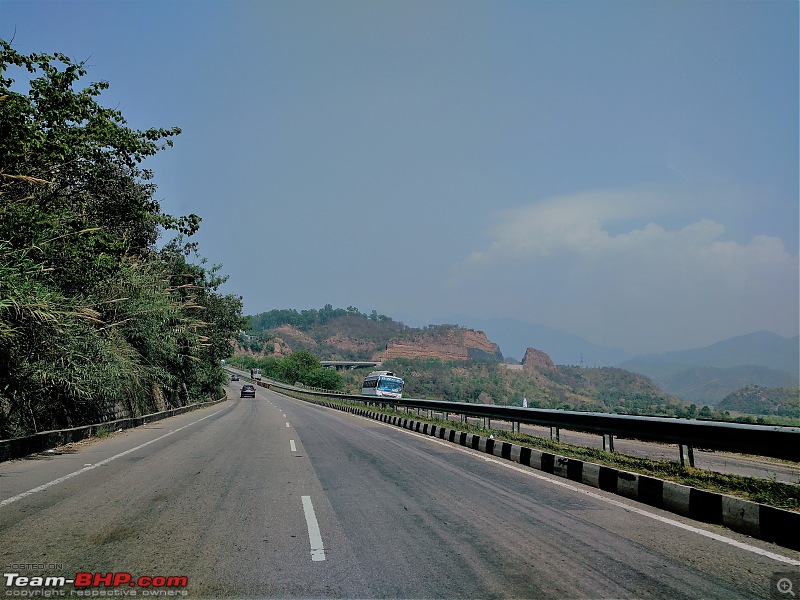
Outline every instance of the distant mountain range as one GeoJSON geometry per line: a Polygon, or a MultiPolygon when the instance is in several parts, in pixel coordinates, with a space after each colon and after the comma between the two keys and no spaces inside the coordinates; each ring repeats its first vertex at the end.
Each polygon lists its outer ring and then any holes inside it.
{"type": "Polygon", "coordinates": [[[557,365],[616,366],[648,376],[659,384],[663,390],[683,400],[700,404],[715,405],[728,395],[748,385],[784,388],[800,388],[800,337],[786,338],[772,332],[762,331],[734,337],[705,347],[632,357],[623,350],[596,345],[578,336],[540,324],[534,324],[512,319],[485,319],[457,315],[447,317],[440,322],[456,323],[484,331],[488,338],[498,344],[506,357],[518,360],[529,346],[547,352],[557,365]]]}
{"type": "Polygon", "coordinates": [[[800,384],[800,337],[785,338],[774,333],[761,331],[728,339],[706,347],[680,351],[638,356],[621,364],[623,368],[649,376],[665,390],[684,400],[711,405],[717,404],[729,394],[746,386],[756,386],[786,388],[798,388],[800,384]]]}
{"type": "MultiPolygon", "coordinates": [[[[706,367],[694,367],[663,376],[648,375],[666,391],[684,400],[698,404],[714,406],[731,393],[747,386],[757,386],[773,388],[798,388],[798,377],[789,373],[759,366],[741,366],[728,368],[706,367]]],[[[639,373],[646,375],[647,368],[635,367],[624,367],[639,373]]]]}
{"type": "Polygon", "coordinates": [[[678,372],[687,366],[700,366],[724,368],[746,365],[762,366],[789,373],[800,374],[800,337],[786,338],[772,332],[760,331],[727,339],[706,347],[655,354],[640,355],[622,364],[640,366],[644,368],[659,368],[663,374],[678,372]]]}

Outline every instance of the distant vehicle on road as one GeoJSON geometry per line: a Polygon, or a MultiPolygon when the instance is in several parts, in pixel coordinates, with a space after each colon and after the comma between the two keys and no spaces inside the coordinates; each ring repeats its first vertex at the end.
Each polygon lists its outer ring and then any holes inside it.
{"type": "Polygon", "coordinates": [[[256,393],[255,388],[252,384],[243,384],[240,395],[240,398],[249,397],[255,398],[256,393]]]}
{"type": "Polygon", "coordinates": [[[230,378],[231,381],[239,381],[239,377],[238,374],[234,373],[231,373],[230,378]]]}
{"type": "Polygon", "coordinates": [[[262,373],[261,369],[257,368],[251,368],[250,372],[251,376],[251,378],[257,380],[261,380],[262,373]]]}
{"type": "Polygon", "coordinates": [[[362,384],[362,395],[395,398],[401,398],[404,385],[404,380],[389,371],[374,371],[369,373],[362,384]]]}

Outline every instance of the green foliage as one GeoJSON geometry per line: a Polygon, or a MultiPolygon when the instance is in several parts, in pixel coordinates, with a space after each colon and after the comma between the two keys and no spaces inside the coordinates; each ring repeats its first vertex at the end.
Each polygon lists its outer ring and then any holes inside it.
{"type": "Polygon", "coordinates": [[[298,350],[280,361],[278,375],[280,380],[289,383],[299,382],[306,383],[302,381],[305,374],[321,367],[320,361],[316,357],[306,350],[298,350]]]}
{"type": "Polygon", "coordinates": [[[278,327],[282,325],[290,325],[301,329],[316,325],[323,325],[338,317],[353,316],[383,323],[392,322],[391,318],[383,314],[379,315],[374,309],[370,315],[362,313],[355,306],[350,306],[346,309],[335,308],[330,304],[326,304],[323,308],[298,311],[294,309],[277,309],[251,316],[248,316],[249,322],[248,331],[261,331],[278,327]]]}
{"type": "Polygon", "coordinates": [[[336,370],[329,368],[318,367],[307,372],[302,377],[302,381],[306,386],[320,388],[333,391],[344,391],[344,384],[342,378],[336,370]]]}
{"type": "Polygon", "coordinates": [[[73,88],[86,73],[84,64],[75,64],[63,54],[23,56],[14,51],[7,42],[0,40],[0,97],[0,154],[3,158],[0,192],[4,200],[0,208],[0,237],[16,248],[35,248],[38,255],[51,266],[61,288],[71,293],[83,292],[96,281],[112,275],[122,257],[147,255],[157,239],[161,226],[191,234],[197,230],[199,219],[196,215],[178,218],[163,214],[153,196],[152,173],[139,168],[140,161],[172,143],[172,137],[180,133],[179,128],[139,131],[128,129],[119,111],[102,107],[95,99],[109,84],[100,81],[78,91],[73,88]],[[14,81],[6,72],[13,67],[23,68],[33,74],[26,95],[11,88],[14,81]]]}
{"type": "Polygon", "coordinates": [[[152,173],[138,167],[143,159],[170,145],[179,129],[130,130],[120,112],[102,107],[95,98],[109,85],[103,82],[76,89],[77,82],[87,73],[83,64],[74,64],[64,54],[22,56],[0,39],[0,318],[0,364],[5,365],[0,384],[0,437],[12,437],[36,431],[105,420],[119,413],[136,414],[217,394],[225,376],[218,359],[231,353],[230,341],[242,326],[241,299],[215,293],[222,280],[214,269],[188,263],[185,257],[197,247],[180,236],[159,252],[154,246],[163,228],[191,236],[201,221],[196,215],[176,218],[162,213],[153,195],[152,173]],[[32,75],[26,92],[16,90],[10,69],[25,69],[32,75]]]}
{"type": "Polygon", "coordinates": [[[228,363],[244,370],[248,370],[252,368],[261,368],[263,376],[290,384],[299,383],[308,387],[314,387],[334,391],[342,391],[346,388],[342,377],[336,370],[322,367],[318,358],[306,350],[299,350],[283,358],[267,357],[260,360],[248,355],[238,355],[228,358],[228,363]]]}
{"type": "Polygon", "coordinates": [[[785,417],[800,418],[800,390],[796,388],[787,388],[765,387],[754,385],[749,385],[726,396],[716,407],[720,410],[726,410],[765,416],[772,415],[785,417]]]}

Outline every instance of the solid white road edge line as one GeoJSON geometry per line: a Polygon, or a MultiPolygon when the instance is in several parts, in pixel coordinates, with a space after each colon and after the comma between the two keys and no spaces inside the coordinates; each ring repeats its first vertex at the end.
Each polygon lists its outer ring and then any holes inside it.
{"type": "Polygon", "coordinates": [[[302,502],[307,525],[310,544],[312,561],[325,561],[326,559],[324,548],[320,531],[310,496],[302,496],[302,502]]]}
{"type": "Polygon", "coordinates": [[[107,464],[118,458],[122,457],[138,450],[213,416],[226,409],[226,407],[195,421],[165,434],[161,436],[103,460],[90,466],[87,466],[79,470],[56,479],[15,496],[11,497],[0,502],[0,508],[39,492],[44,491],[52,487],[79,475],[96,468],[107,464]]]}
{"type": "Polygon", "coordinates": [[[412,431],[366,417],[355,415],[394,429],[402,431],[410,435],[436,443],[451,449],[481,458],[486,461],[559,486],[570,489],[624,509],[661,522],[741,549],[780,562],[800,567],[800,561],[732,539],[722,535],[689,525],[604,496],[582,488],[576,485],[541,475],[531,468],[527,468],[505,460],[499,460],[495,457],[478,454],[474,451],[437,438],[412,431]]]}

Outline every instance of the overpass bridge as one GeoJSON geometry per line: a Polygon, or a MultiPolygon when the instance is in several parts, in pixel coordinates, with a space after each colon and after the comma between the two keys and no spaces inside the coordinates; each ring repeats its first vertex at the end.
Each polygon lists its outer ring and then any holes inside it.
{"type": "Polygon", "coordinates": [[[330,367],[339,370],[347,369],[366,368],[377,367],[381,365],[381,361],[320,361],[321,367],[330,367]]]}

